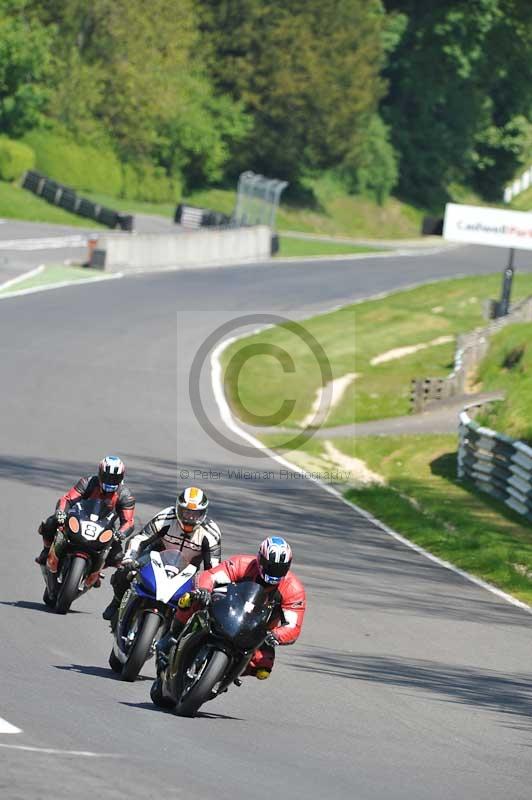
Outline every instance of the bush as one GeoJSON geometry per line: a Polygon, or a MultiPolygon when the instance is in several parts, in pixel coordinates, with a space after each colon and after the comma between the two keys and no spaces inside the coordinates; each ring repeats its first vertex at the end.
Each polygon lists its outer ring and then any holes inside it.
{"type": "Polygon", "coordinates": [[[24,172],[33,168],[35,164],[35,153],[29,146],[18,141],[14,141],[4,137],[0,137],[0,179],[7,181],[17,180],[24,172]]]}
{"type": "Polygon", "coordinates": [[[90,146],[76,143],[65,134],[57,131],[36,130],[27,134],[24,139],[35,151],[37,169],[50,178],[79,190],[83,190],[115,196],[119,195],[122,184],[121,166],[119,160],[110,148],[90,146]]]}
{"type": "Polygon", "coordinates": [[[388,197],[398,180],[397,156],[389,140],[389,130],[378,115],[374,115],[370,121],[364,141],[351,153],[346,157],[340,171],[349,191],[369,197],[382,205],[388,197]]]}
{"type": "Polygon", "coordinates": [[[129,200],[137,200],[153,202],[175,202],[181,198],[181,182],[177,177],[169,178],[162,167],[155,167],[147,162],[134,165],[128,164],[122,164],[122,184],[120,194],[122,198],[129,200]]]}

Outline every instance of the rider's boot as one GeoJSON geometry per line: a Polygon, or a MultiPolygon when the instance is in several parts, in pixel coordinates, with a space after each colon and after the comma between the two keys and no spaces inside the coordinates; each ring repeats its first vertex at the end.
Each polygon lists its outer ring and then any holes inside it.
{"type": "Polygon", "coordinates": [[[38,534],[42,536],[43,542],[43,548],[38,556],[34,559],[37,564],[41,565],[45,565],[48,557],[49,552],[53,539],[54,538],[50,538],[50,533],[45,532],[45,523],[41,522],[38,529],[38,534]]]}
{"type": "Polygon", "coordinates": [[[34,559],[37,564],[41,565],[45,565],[47,560],[50,548],[49,546],[44,546],[39,555],[34,559]]]}
{"type": "Polygon", "coordinates": [[[121,600],[114,595],[111,601],[102,613],[102,617],[104,620],[111,621],[118,612],[120,605],[121,600]]]}
{"type": "Polygon", "coordinates": [[[177,643],[179,635],[184,626],[184,625],[176,620],[174,620],[167,633],[163,635],[156,645],[156,664],[157,674],[164,670],[168,665],[170,649],[177,643]]]}

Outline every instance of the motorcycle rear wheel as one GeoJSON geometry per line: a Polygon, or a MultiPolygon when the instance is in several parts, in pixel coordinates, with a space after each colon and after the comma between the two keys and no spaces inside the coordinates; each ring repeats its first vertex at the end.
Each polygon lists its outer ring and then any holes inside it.
{"type": "Polygon", "coordinates": [[[223,678],[229,663],[229,658],[225,652],[218,650],[213,650],[208,662],[195,683],[186,692],[183,698],[178,699],[175,709],[177,715],[187,717],[192,717],[199,709],[201,705],[212,698],[212,690],[216,684],[223,678]]]}

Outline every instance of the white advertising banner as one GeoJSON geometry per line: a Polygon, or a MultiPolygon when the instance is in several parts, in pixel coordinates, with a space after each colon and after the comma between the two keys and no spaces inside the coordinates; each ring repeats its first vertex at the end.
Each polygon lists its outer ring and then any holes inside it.
{"type": "Polygon", "coordinates": [[[443,232],[443,238],[452,241],[508,248],[532,249],[532,213],[526,212],[503,210],[495,208],[448,203],[445,212],[443,232]]]}

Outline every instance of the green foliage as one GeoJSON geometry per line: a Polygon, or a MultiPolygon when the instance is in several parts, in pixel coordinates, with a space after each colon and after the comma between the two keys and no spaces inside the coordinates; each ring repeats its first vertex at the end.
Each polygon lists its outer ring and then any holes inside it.
{"type": "Polygon", "coordinates": [[[485,389],[505,389],[506,397],[503,402],[491,405],[484,410],[478,421],[514,438],[525,440],[532,445],[532,348],[531,343],[532,323],[522,323],[508,326],[491,339],[489,352],[480,366],[478,376],[485,389]]]}
{"type": "Polygon", "coordinates": [[[113,152],[108,148],[90,146],[78,144],[61,131],[36,130],[26,135],[25,140],[35,151],[37,169],[55,180],[80,190],[97,191],[118,195],[122,185],[122,180],[120,164],[113,152]]]}
{"type": "Polygon", "coordinates": [[[21,142],[9,140],[7,137],[0,137],[0,179],[7,181],[17,180],[25,171],[33,168],[35,164],[35,153],[30,147],[21,142]]]}
{"type": "Polygon", "coordinates": [[[357,149],[347,155],[341,166],[340,171],[349,190],[371,198],[382,205],[396,184],[398,177],[398,168],[396,154],[390,142],[389,129],[378,115],[373,115],[369,122],[366,136],[360,143],[357,149]]]}
{"type": "Polygon", "coordinates": [[[407,29],[386,71],[390,84],[390,92],[384,106],[385,119],[392,126],[392,140],[401,157],[400,191],[406,196],[421,203],[435,206],[447,199],[447,188],[450,183],[471,183],[488,198],[500,197],[504,183],[512,176],[520,162],[524,142],[518,119],[521,115],[528,119],[532,105],[532,5],[521,0],[477,0],[467,3],[457,0],[445,3],[427,3],[423,0],[386,0],[387,9],[405,14],[408,19],[407,29]]]}
{"type": "Polygon", "coordinates": [[[47,81],[51,68],[51,59],[50,32],[37,19],[32,9],[32,3],[27,0],[0,0],[0,131],[17,138],[39,123],[48,96],[47,81]]]}
{"type": "Polygon", "coordinates": [[[155,167],[149,162],[137,162],[133,165],[127,163],[122,166],[122,181],[120,193],[120,197],[133,201],[137,200],[160,203],[167,201],[175,202],[181,197],[181,186],[176,176],[169,178],[162,167],[155,167]]]}
{"type": "Polygon", "coordinates": [[[250,166],[295,182],[299,180],[306,169],[316,170],[338,165],[349,152],[354,152],[366,134],[366,127],[385,89],[379,73],[384,57],[383,35],[385,19],[380,0],[296,0],[288,5],[280,0],[271,0],[266,4],[257,0],[211,0],[202,4],[202,25],[210,51],[209,65],[218,88],[243,101],[253,118],[254,127],[242,150],[233,156],[234,170],[250,166]]]}

